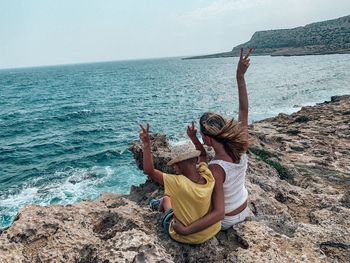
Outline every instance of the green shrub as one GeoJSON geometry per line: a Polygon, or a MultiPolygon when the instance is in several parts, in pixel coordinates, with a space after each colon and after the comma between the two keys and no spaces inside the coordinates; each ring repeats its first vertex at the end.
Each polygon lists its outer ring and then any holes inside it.
{"type": "Polygon", "coordinates": [[[282,165],[278,162],[270,160],[266,160],[265,162],[275,169],[278,173],[280,179],[285,180],[289,180],[293,178],[293,176],[290,172],[286,167],[282,165]]]}
{"type": "Polygon", "coordinates": [[[289,180],[293,179],[293,176],[289,169],[284,166],[280,163],[276,161],[271,160],[270,158],[273,157],[273,154],[263,149],[253,148],[248,149],[261,160],[263,161],[270,166],[274,168],[277,172],[280,179],[285,180],[289,180]]]}
{"type": "Polygon", "coordinates": [[[273,157],[273,155],[269,152],[263,149],[253,148],[249,148],[250,152],[251,152],[255,155],[259,157],[263,160],[273,157]]]}

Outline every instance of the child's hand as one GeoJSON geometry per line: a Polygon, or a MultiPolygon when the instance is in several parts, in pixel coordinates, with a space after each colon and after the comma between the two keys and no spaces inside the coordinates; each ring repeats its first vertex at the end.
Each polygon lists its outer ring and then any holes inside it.
{"type": "Polygon", "coordinates": [[[193,121],[191,127],[190,124],[187,128],[187,134],[191,140],[195,139],[197,136],[197,130],[193,121]]]}
{"type": "Polygon", "coordinates": [[[243,56],[243,48],[241,48],[240,51],[240,57],[237,68],[237,76],[244,76],[250,64],[249,63],[250,59],[249,57],[252,52],[253,52],[253,48],[250,48],[246,56],[243,56]]]}
{"type": "Polygon", "coordinates": [[[149,130],[149,125],[148,122],[146,128],[142,125],[140,124],[141,129],[140,134],[140,139],[144,146],[145,145],[150,145],[149,130]]]}
{"type": "Polygon", "coordinates": [[[176,232],[177,233],[183,235],[188,235],[186,226],[184,225],[179,221],[178,221],[176,217],[175,216],[172,222],[172,226],[173,228],[176,232]]]}

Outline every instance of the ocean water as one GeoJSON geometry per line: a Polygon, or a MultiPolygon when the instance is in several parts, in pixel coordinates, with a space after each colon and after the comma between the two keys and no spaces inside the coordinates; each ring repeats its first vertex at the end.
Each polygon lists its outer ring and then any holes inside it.
{"type": "MultiPolygon", "coordinates": [[[[96,198],[103,192],[127,193],[132,185],[137,185],[145,181],[145,176],[138,170],[128,149],[131,142],[138,139],[139,123],[150,123],[152,132],[165,132],[173,142],[186,139],[186,125],[193,120],[197,121],[204,111],[217,111],[225,115],[237,117],[238,100],[235,79],[236,58],[228,58],[197,60],[182,60],[178,58],[164,59],[142,60],[32,68],[0,70],[0,227],[8,226],[21,207],[29,203],[42,204],[66,204],[96,198]]],[[[301,106],[310,105],[328,100],[333,95],[350,94],[350,55],[326,55],[322,56],[290,57],[252,57],[251,65],[246,76],[250,106],[250,122],[277,115],[279,112],[290,113],[299,110],[301,106]]]]}

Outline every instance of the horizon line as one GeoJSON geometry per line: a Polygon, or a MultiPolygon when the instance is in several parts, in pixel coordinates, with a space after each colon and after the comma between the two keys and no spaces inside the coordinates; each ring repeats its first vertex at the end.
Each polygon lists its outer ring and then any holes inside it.
{"type": "Polygon", "coordinates": [[[50,67],[61,66],[71,66],[75,65],[94,64],[102,63],[117,62],[129,61],[146,60],[158,59],[177,58],[181,58],[195,56],[202,56],[200,55],[182,55],[178,56],[174,56],[154,57],[146,57],[136,58],[116,59],[106,60],[94,61],[70,62],[59,64],[48,64],[36,65],[22,66],[4,67],[0,67],[0,71],[5,70],[25,69],[36,68],[50,67]]]}

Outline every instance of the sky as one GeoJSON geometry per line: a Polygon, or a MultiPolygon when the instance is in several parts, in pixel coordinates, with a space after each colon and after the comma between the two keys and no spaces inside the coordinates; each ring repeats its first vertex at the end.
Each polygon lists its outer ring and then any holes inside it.
{"type": "Polygon", "coordinates": [[[297,27],[310,23],[336,18],[350,14],[350,0],[178,0],[174,1],[156,0],[0,0],[0,68],[8,68],[120,60],[197,55],[229,51],[236,45],[248,41],[255,31],[262,30],[297,27]]]}

